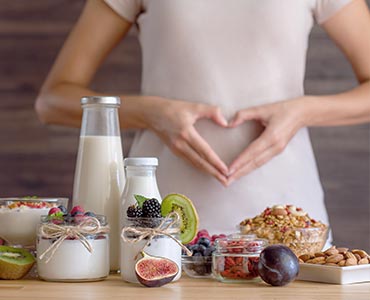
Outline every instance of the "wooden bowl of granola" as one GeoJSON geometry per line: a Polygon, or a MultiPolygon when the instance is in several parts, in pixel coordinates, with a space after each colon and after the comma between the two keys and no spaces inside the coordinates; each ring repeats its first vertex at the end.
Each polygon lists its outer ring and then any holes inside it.
{"type": "Polygon", "coordinates": [[[266,208],[261,214],[253,218],[249,218],[242,221],[239,225],[240,230],[242,234],[255,234],[260,238],[268,239],[269,244],[282,244],[288,246],[298,256],[305,253],[314,253],[322,250],[326,242],[328,234],[328,226],[309,217],[309,215],[301,209],[291,205],[274,205],[276,206],[266,208]]]}

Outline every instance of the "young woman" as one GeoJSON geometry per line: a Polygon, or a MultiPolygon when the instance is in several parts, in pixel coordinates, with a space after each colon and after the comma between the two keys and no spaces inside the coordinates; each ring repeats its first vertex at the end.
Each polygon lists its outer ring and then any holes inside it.
{"type": "Polygon", "coordinates": [[[109,53],[123,38],[134,23],[138,26],[143,58],[141,94],[137,95],[125,95],[123,90],[120,117],[122,128],[139,128],[130,152],[130,156],[157,156],[160,163],[157,175],[161,193],[177,192],[186,194],[194,201],[200,215],[201,227],[214,232],[235,231],[235,226],[246,217],[258,214],[267,206],[280,203],[293,204],[304,208],[314,218],[328,223],[323,194],[307,129],[308,126],[328,126],[356,124],[370,121],[370,15],[365,0],[262,0],[258,1],[188,0],[92,0],[87,2],[79,20],[68,38],[43,86],[36,103],[36,109],[43,122],[79,127],[81,120],[80,98],[85,95],[95,95],[105,91],[92,91],[89,86],[94,74],[109,53]],[[314,22],[318,22],[348,58],[358,79],[358,87],[340,94],[321,96],[305,95],[303,85],[308,37],[314,22]]]}

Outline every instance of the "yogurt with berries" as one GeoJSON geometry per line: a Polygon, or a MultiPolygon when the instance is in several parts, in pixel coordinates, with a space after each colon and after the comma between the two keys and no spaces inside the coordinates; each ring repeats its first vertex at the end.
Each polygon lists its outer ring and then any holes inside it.
{"type": "MultiPolygon", "coordinates": [[[[88,240],[92,248],[92,252],[90,253],[79,240],[65,240],[56,251],[50,261],[46,263],[46,259],[38,259],[37,263],[38,273],[41,279],[48,281],[92,281],[101,280],[107,277],[109,273],[109,241],[108,237],[103,237],[101,238],[92,238],[88,240]]],[[[43,253],[56,241],[54,240],[40,238],[37,244],[37,253],[43,253]]]]}
{"type": "Polygon", "coordinates": [[[39,227],[37,241],[37,265],[39,277],[44,280],[49,281],[77,282],[82,281],[95,281],[105,279],[109,274],[110,265],[109,258],[109,241],[108,228],[105,216],[97,215],[91,212],[83,212],[80,206],[77,211],[74,207],[71,213],[62,214],[56,210],[51,210],[48,216],[42,217],[42,221],[39,227]]]}
{"type": "Polygon", "coordinates": [[[0,198],[0,237],[9,244],[14,245],[18,245],[24,247],[35,247],[37,226],[39,224],[41,215],[47,215],[50,208],[56,207],[60,205],[66,206],[68,202],[68,198],[32,198],[0,198]]]}

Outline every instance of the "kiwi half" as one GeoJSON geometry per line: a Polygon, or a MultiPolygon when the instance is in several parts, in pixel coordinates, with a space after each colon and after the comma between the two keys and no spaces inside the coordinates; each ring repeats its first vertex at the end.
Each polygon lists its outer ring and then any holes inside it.
{"type": "Polygon", "coordinates": [[[0,279],[7,279],[11,280],[15,279],[19,279],[26,275],[35,263],[35,258],[27,250],[18,248],[14,248],[6,246],[0,246],[0,279]]]}
{"type": "Polygon", "coordinates": [[[169,194],[162,200],[161,207],[161,212],[162,216],[167,216],[171,212],[175,211],[179,214],[181,219],[180,222],[180,238],[182,243],[186,244],[193,240],[198,230],[198,224],[199,220],[198,215],[192,201],[185,196],[180,194],[169,194]]]}

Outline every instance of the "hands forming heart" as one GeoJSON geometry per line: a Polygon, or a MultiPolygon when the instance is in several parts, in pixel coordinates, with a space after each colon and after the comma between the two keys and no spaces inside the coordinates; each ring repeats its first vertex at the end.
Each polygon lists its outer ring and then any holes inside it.
{"type": "Polygon", "coordinates": [[[234,181],[260,167],[284,150],[289,141],[304,124],[303,103],[302,98],[285,101],[244,109],[237,112],[232,120],[228,123],[218,107],[204,104],[169,100],[161,98],[164,105],[161,105],[160,113],[152,124],[152,128],[157,134],[170,148],[175,154],[191,163],[195,167],[213,176],[225,186],[229,186],[234,181]],[[226,165],[193,126],[199,119],[210,119],[216,124],[225,128],[234,128],[246,122],[254,120],[261,123],[264,129],[261,135],[236,157],[230,166],[226,165]]]}

